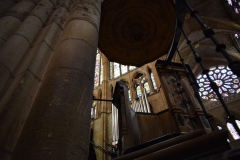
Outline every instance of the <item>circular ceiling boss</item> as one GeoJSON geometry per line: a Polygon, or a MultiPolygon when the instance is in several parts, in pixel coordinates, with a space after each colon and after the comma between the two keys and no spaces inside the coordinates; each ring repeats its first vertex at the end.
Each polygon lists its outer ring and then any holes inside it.
{"type": "Polygon", "coordinates": [[[123,64],[129,65],[140,66],[150,62],[168,53],[172,45],[172,42],[174,37],[176,17],[174,1],[164,0],[159,1],[155,0],[105,0],[102,4],[101,20],[100,24],[99,39],[99,48],[106,56],[110,61],[117,62],[123,64]]]}

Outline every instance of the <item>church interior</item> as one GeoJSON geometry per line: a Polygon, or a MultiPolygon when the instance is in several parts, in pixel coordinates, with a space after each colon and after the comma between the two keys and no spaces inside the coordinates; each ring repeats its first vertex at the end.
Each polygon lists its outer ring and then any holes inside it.
{"type": "Polygon", "coordinates": [[[135,159],[139,160],[160,159],[166,160],[195,159],[240,159],[240,18],[240,0],[60,0],[0,0],[0,160],[126,160],[135,159]]]}

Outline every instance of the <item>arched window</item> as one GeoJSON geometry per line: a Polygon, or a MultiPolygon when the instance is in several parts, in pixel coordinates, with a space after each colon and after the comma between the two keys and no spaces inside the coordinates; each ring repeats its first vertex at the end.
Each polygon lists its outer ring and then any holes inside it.
{"type": "Polygon", "coordinates": [[[144,84],[144,89],[145,89],[147,94],[150,94],[150,88],[148,82],[145,81],[144,84]]]}
{"type": "MultiPolygon", "coordinates": [[[[239,85],[240,79],[226,66],[217,66],[215,67],[211,67],[209,73],[208,73],[210,78],[216,83],[219,88],[220,95],[221,93],[223,97],[227,97],[240,92],[240,83],[239,85]]],[[[215,93],[210,86],[210,82],[208,80],[206,75],[202,75],[202,74],[197,77],[197,81],[200,88],[199,91],[200,96],[204,99],[213,101],[217,101],[217,97],[215,93]]]]}
{"type": "Polygon", "coordinates": [[[92,119],[96,118],[96,101],[93,101],[91,109],[91,117],[92,119]]]}
{"type": "Polygon", "coordinates": [[[218,125],[217,124],[217,128],[220,130],[222,130],[222,127],[218,125]]]}
{"type": "Polygon", "coordinates": [[[102,60],[101,54],[99,49],[97,49],[96,61],[95,65],[95,69],[94,84],[94,88],[98,87],[102,82],[103,73],[102,60]]]}
{"type": "Polygon", "coordinates": [[[114,79],[120,77],[120,76],[125,74],[128,73],[128,72],[133,70],[137,68],[134,66],[130,66],[121,64],[114,62],[110,62],[110,79],[114,79]]]}
{"type": "Polygon", "coordinates": [[[234,34],[234,36],[237,42],[240,43],[240,34],[234,34]]]}
{"type": "Polygon", "coordinates": [[[147,70],[149,71],[150,79],[151,77],[151,82],[153,86],[154,90],[157,90],[157,88],[154,78],[153,74],[151,70],[152,69],[147,70]]]}
{"type": "Polygon", "coordinates": [[[235,18],[235,20],[239,25],[240,23],[240,0],[223,0],[227,9],[230,14],[230,15],[234,20],[235,18]]]}
{"type": "Polygon", "coordinates": [[[236,47],[238,50],[239,52],[240,50],[240,34],[230,34],[236,47]]]}
{"type": "Polygon", "coordinates": [[[113,66],[113,72],[114,78],[119,77],[121,75],[120,70],[120,64],[119,63],[115,63],[114,61],[113,66]]]}
{"type": "Polygon", "coordinates": [[[129,101],[131,101],[131,94],[130,89],[128,89],[129,101]]]}
{"type": "Polygon", "coordinates": [[[136,83],[135,85],[137,97],[143,96],[142,95],[141,89],[139,83],[136,83]]]}
{"type": "Polygon", "coordinates": [[[146,94],[150,94],[150,89],[149,84],[146,78],[145,79],[145,75],[141,73],[136,73],[134,77],[135,83],[136,81],[135,85],[136,93],[138,95],[136,95],[138,98],[144,94],[145,93],[144,89],[145,91],[146,89],[146,94]]]}
{"type": "Polygon", "coordinates": [[[128,72],[128,66],[126,65],[121,65],[121,74],[124,74],[128,72]]]}
{"type": "Polygon", "coordinates": [[[238,120],[236,120],[236,122],[239,128],[240,128],[240,121],[238,120]]]}
{"type": "MultiPolygon", "coordinates": [[[[232,124],[233,123],[227,122],[227,127],[232,136],[234,140],[240,139],[240,137],[235,129],[232,124]]],[[[236,122],[238,126],[239,127],[240,127],[239,120],[236,120],[236,122]]]]}

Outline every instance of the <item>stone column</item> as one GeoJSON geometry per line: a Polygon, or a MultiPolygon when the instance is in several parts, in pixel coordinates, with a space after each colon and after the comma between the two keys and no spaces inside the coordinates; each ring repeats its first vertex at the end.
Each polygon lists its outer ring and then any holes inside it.
{"type": "MultiPolygon", "coordinates": [[[[111,117],[110,112],[111,114],[111,102],[103,101],[102,100],[101,107],[101,111],[102,127],[103,133],[102,140],[101,140],[103,143],[102,147],[108,150],[108,146],[107,145],[104,141],[104,140],[108,142],[111,143],[112,141],[109,142],[110,139],[111,141],[111,135],[107,134],[110,132],[108,132],[109,128],[111,131],[111,125],[109,125],[109,117],[111,117]]],[[[106,99],[110,100],[111,98],[111,91],[108,82],[110,76],[109,71],[109,62],[105,55],[102,54],[102,59],[103,75],[103,79],[101,88],[102,90],[102,99],[106,99]]],[[[108,157],[105,153],[101,152],[101,159],[105,159],[104,160],[108,159],[109,155],[108,157]]]]}
{"type": "Polygon", "coordinates": [[[90,131],[90,117],[93,87],[94,68],[98,39],[98,33],[100,17],[100,0],[90,0],[86,1],[80,0],[75,0],[67,23],[65,27],[62,35],[51,60],[40,88],[16,146],[13,155],[13,159],[56,159],[60,160],[73,159],[87,159],[88,155],[90,131]]]}

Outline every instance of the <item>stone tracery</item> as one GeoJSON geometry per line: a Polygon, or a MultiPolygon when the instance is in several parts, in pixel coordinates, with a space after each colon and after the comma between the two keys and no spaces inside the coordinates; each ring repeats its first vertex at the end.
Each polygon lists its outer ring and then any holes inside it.
{"type": "MultiPolygon", "coordinates": [[[[223,97],[227,97],[240,92],[240,81],[238,77],[226,66],[217,66],[215,67],[211,67],[209,73],[208,73],[211,79],[216,83],[219,88],[219,92],[221,93],[223,97]]],[[[210,86],[210,82],[208,80],[206,75],[200,75],[197,77],[197,81],[200,88],[199,91],[200,96],[204,99],[206,100],[217,101],[217,97],[215,93],[213,91],[210,86]]]]}

